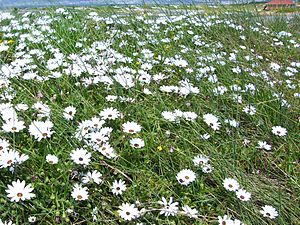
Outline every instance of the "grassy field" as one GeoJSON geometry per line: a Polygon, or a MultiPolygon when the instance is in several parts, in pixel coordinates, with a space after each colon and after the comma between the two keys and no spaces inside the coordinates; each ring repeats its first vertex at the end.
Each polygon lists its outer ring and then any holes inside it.
{"type": "Polygon", "coordinates": [[[299,16],[266,18],[248,10],[186,11],[174,16],[167,7],[160,14],[149,11],[142,13],[144,9],[64,9],[60,9],[20,12],[1,12],[0,17],[0,91],[0,171],[0,218],[3,224],[201,224],[249,224],[257,225],[270,224],[299,225],[300,212],[299,199],[300,182],[299,153],[300,47],[299,16]]]}

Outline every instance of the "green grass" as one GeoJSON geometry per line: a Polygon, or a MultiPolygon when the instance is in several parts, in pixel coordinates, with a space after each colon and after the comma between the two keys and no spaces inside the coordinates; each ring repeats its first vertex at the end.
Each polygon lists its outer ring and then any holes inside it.
{"type": "MultiPolygon", "coordinates": [[[[13,40],[8,51],[0,52],[2,65],[13,68],[18,57],[38,48],[44,54],[40,57],[32,55],[30,65],[37,65],[34,69],[22,68],[20,72],[14,71],[16,77],[6,78],[11,82],[9,86],[2,88],[1,103],[27,104],[30,109],[16,113],[19,119],[24,121],[27,128],[16,134],[1,131],[1,138],[8,140],[12,148],[29,156],[28,160],[17,166],[13,174],[6,168],[1,169],[0,189],[1,197],[0,211],[2,220],[11,220],[17,224],[29,224],[28,216],[36,216],[36,224],[135,224],[139,222],[146,224],[217,224],[217,217],[227,214],[248,224],[298,224],[299,215],[299,98],[293,94],[299,93],[299,67],[290,77],[283,75],[292,62],[300,62],[299,51],[290,41],[300,44],[300,35],[297,30],[299,17],[295,16],[291,21],[281,16],[270,20],[247,10],[209,10],[192,15],[177,21],[172,19],[172,12],[166,7],[162,9],[167,16],[166,23],[152,24],[156,16],[129,9],[114,9],[109,7],[82,10],[67,9],[68,15],[63,15],[51,10],[36,11],[28,17],[29,23],[22,19],[22,12],[13,12],[14,18],[0,21],[2,28],[0,36],[3,41],[13,40]],[[117,108],[124,116],[110,122],[106,121],[105,126],[113,128],[109,141],[119,156],[116,160],[109,159],[85,145],[84,141],[73,138],[79,123],[92,118],[108,107],[117,108]],[[109,86],[103,83],[84,85],[84,79],[96,77],[98,71],[111,78],[119,67],[128,67],[138,72],[144,62],[154,65],[148,72],[151,76],[162,73],[169,77],[165,80],[143,85],[136,80],[134,87],[125,90],[116,80],[109,86]],[[54,125],[52,137],[37,141],[28,131],[28,127],[37,117],[37,111],[31,107],[39,100],[51,108],[50,119],[54,125]],[[182,206],[186,204],[199,211],[198,219],[193,219],[180,215],[166,217],[159,214],[160,206],[157,202],[163,197],[172,197],[182,206]],[[83,185],[89,188],[89,199],[81,202],[74,200],[71,195],[73,184],[81,182],[82,174],[95,169],[102,173],[103,183],[83,185]],[[19,179],[33,186],[36,197],[22,202],[11,202],[6,193],[7,185],[19,179]],[[55,58],[54,51],[63,53],[63,64],[53,70],[62,74],[60,78],[41,81],[34,79],[26,80],[22,77],[27,72],[36,72],[39,77],[46,78],[52,73],[47,67],[47,60],[55,58]],[[175,93],[166,93],[159,90],[162,85],[177,85],[186,78],[200,90],[199,94],[192,93],[185,97],[175,93]],[[125,202],[136,205],[139,209],[144,208],[149,211],[132,222],[125,222],[118,214],[118,207],[125,202]],[[233,178],[253,196],[248,202],[243,202],[223,187],[224,178],[233,178]],[[193,122],[182,120],[178,123],[170,122],[163,118],[162,112],[177,110],[196,112],[199,117],[193,122]],[[90,56],[99,58],[86,59],[83,66],[92,68],[75,77],[75,70],[69,76],[64,69],[71,63],[70,54],[77,54],[80,59],[90,56]],[[70,157],[70,151],[82,147],[92,153],[92,162],[86,167],[74,164],[70,157]],[[180,185],[176,179],[178,171],[189,168],[196,173],[197,179],[188,186],[180,185]],[[206,174],[192,163],[193,158],[200,154],[210,157],[213,172],[206,174]],[[142,132],[132,135],[122,132],[122,124],[133,120],[142,126],[142,132]],[[116,196],[111,193],[111,184],[116,178],[126,181],[127,189],[122,195],[116,196]],[[222,124],[220,130],[214,131],[203,120],[203,115],[209,113],[217,116],[222,124]],[[263,205],[273,205],[280,215],[274,220],[264,218],[259,211],[263,205]],[[164,64],[160,58],[170,58],[176,55],[188,61],[187,68],[164,64]],[[62,114],[66,106],[74,106],[77,111],[73,121],[67,121],[62,114]],[[280,138],[271,133],[272,126],[281,126],[287,129],[288,135],[280,138]],[[134,136],[145,140],[145,148],[133,149],[129,142],[134,136]],[[128,97],[135,99],[132,103],[119,101],[110,102],[105,99],[109,95],[128,97]],[[100,50],[93,54],[91,46],[98,41],[111,43],[110,47],[100,50]],[[133,61],[108,63],[109,58],[118,58],[117,54],[110,55],[112,50],[133,61]],[[238,85],[244,90],[247,84],[255,84],[256,91],[232,91],[229,86],[238,85]],[[51,165],[44,160],[47,154],[55,154],[59,159],[58,164],[51,165]],[[273,146],[271,151],[257,149],[258,141],[265,141],[273,146]],[[253,104],[257,111],[255,115],[249,115],[243,112],[244,106],[253,104]],[[224,119],[235,119],[241,124],[237,129],[225,124],[224,119]],[[213,89],[221,85],[229,89],[223,95],[214,95],[213,89]],[[142,58],[142,49],[150,49],[154,54],[150,59],[142,58]],[[99,210],[97,215],[98,221],[93,221],[91,212],[96,206],[99,210]],[[243,98],[242,104],[234,101],[232,97],[235,92],[243,98]],[[281,69],[276,71],[269,67],[271,62],[281,64],[281,69]],[[99,21],[88,16],[89,12],[98,11],[99,21]],[[205,72],[200,76],[202,69],[210,66],[215,68],[213,72],[205,72]],[[218,83],[209,82],[210,75],[218,76],[218,83]],[[206,133],[211,134],[211,139],[204,140],[199,136],[206,133]],[[276,35],[282,31],[290,32],[292,37],[276,35]],[[229,60],[229,54],[236,51],[236,61],[229,60]],[[6,92],[14,95],[10,101],[3,97],[6,92]],[[144,87],[150,89],[153,95],[146,95],[143,91],[144,87]],[[195,35],[199,35],[200,46],[195,44],[195,35]],[[231,69],[241,67],[242,72],[234,73],[231,69]],[[112,23],[106,23],[102,18],[111,17],[112,23]],[[32,38],[21,40],[28,34],[37,35],[32,38]],[[284,95],[283,99],[274,97],[275,93],[284,95]],[[49,20],[44,27],[38,22],[49,20]],[[25,48],[20,51],[20,43],[25,43],[25,48]],[[246,146],[242,144],[245,139],[251,142],[246,146]],[[268,80],[262,76],[264,70],[268,75],[268,80]],[[170,43],[163,42],[163,38],[170,38],[170,43]],[[82,43],[82,48],[75,47],[78,42],[82,43]],[[15,27],[6,31],[3,26],[15,27]],[[73,209],[76,214],[70,212],[66,209],[73,209]],[[14,26],[16,20],[21,27],[14,26]],[[291,89],[287,82],[295,85],[291,89]],[[281,41],[284,45],[273,44],[281,41]],[[283,104],[285,99],[290,107],[283,104]],[[108,68],[100,69],[101,64],[108,68]],[[250,76],[252,72],[258,76],[250,76]]],[[[5,122],[1,119],[0,125],[5,122]]]]}

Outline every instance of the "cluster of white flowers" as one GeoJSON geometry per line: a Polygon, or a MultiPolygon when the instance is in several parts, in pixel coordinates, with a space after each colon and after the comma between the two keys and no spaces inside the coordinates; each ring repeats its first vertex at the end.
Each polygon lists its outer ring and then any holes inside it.
{"type": "Polygon", "coordinates": [[[193,122],[197,119],[198,115],[196,113],[192,112],[184,112],[180,110],[176,109],[178,110],[174,110],[174,112],[167,111],[163,111],[162,114],[163,118],[171,122],[175,122],[178,123],[180,122],[180,118],[182,118],[188,121],[192,121],[193,122]]]}
{"type": "Polygon", "coordinates": [[[51,114],[51,110],[49,106],[48,105],[41,102],[38,102],[36,103],[31,107],[36,110],[38,114],[37,115],[38,118],[45,118],[43,117],[49,118],[51,114]]]}
{"type": "Polygon", "coordinates": [[[210,163],[210,159],[207,156],[203,155],[199,155],[195,157],[194,157],[193,161],[195,166],[197,166],[201,167],[202,171],[205,173],[211,173],[213,168],[210,163]]]}
{"type": "MultiPolygon", "coordinates": [[[[116,158],[117,154],[113,147],[109,144],[109,140],[111,133],[114,130],[110,127],[104,127],[105,121],[98,117],[94,117],[89,120],[86,120],[80,123],[75,134],[75,137],[80,140],[83,140],[87,146],[89,146],[95,151],[97,151],[104,155],[105,157],[110,158],[116,158]]],[[[81,155],[79,152],[79,156],[81,155]]]]}
{"type": "Polygon", "coordinates": [[[4,104],[0,104],[0,113],[3,120],[2,129],[4,132],[13,133],[17,133],[21,131],[25,128],[25,124],[23,120],[20,120],[15,109],[12,104],[6,103],[4,104]]]}
{"type": "Polygon", "coordinates": [[[169,198],[169,201],[164,197],[161,198],[163,199],[157,202],[160,206],[160,208],[153,208],[149,209],[143,208],[139,210],[135,205],[135,204],[124,203],[120,206],[119,207],[119,211],[118,209],[119,216],[125,220],[130,221],[138,218],[148,212],[153,211],[159,211],[159,214],[167,217],[171,216],[180,215],[186,216],[190,218],[198,218],[198,210],[190,207],[191,206],[185,205],[182,206],[182,210],[180,210],[178,206],[179,204],[178,202],[174,202],[172,197],[169,198]]]}
{"type": "Polygon", "coordinates": [[[10,149],[7,149],[0,151],[0,168],[5,168],[9,167],[12,172],[13,172],[14,166],[17,166],[15,165],[20,164],[29,159],[28,155],[24,154],[20,154],[20,153],[14,150],[10,149]]]}
{"type": "Polygon", "coordinates": [[[182,207],[182,211],[180,211],[178,205],[180,203],[176,202],[173,202],[173,198],[171,197],[170,196],[169,201],[164,197],[163,196],[161,201],[158,201],[158,204],[160,204],[162,208],[160,208],[160,214],[165,216],[167,217],[172,216],[176,216],[174,215],[179,214],[184,215],[190,218],[198,218],[198,210],[192,208],[187,205],[185,205],[182,207]]]}
{"type": "MultiPolygon", "coordinates": [[[[221,168],[215,161],[216,153],[230,142],[235,150],[238,139],[244,140],[242,145],[252,151],[250,140],[256,143],[255,148],[265,150],[264,154],[270,155],[280,141],[289,139],[294,129],[290,124],[296,119],[284,121],[265,117],[274,114],[287,115],[296,108],[300,96],[299,83],[300,62],[277,61],[275,53],[265,54],[255,45],[249,46],[249,32],[262,36],[272,49],[297,51],[300,45],[299,38],[287,31],[274,32],[263,24],[254,21],[248,28],[237,21],[217,15],[201,16],[194,12],[176,16],[156,15],[138,15],[129,19],[123,15],[104,16],[95,11],[83,15],[85,25],[74,22],[74,14],[63,8],[58,8],[51,16],[46,12],[0,12],[0,53],[1,57],[0,76],[0,167],[3,172],[3,182],[7,198],[12,202],[29,201],[37,196],[47,196],[35,181],[36,176],[41,176],[40,183],[52,176],[60,182],[57,172],[66,168],[70,175],[68,192],[76,206],[84,201],[93,203],[100,187],[108,185],[106,194],[118,199],[117,215],[126,221],[141,219],[146,212],[166,217],[183,216],[195,219],[199,217],[196,202],[185,203],[193,200],[181,190],[198,191],[200,173],[214,180],[213,171],[227,172],[231,168],[221,168]],[[183,167],[171,175],[172,182],[178,186],[178,202],[164,197],[159,202],[130,203],[128,197],[120,196],[136,187],[136,176],[126,175],[134,171],[144,173],[137,168],[133,169],[131,159],[123,156],[131,154],[146,156],[140,162],[147,166],[153,154],[160,160],[170,156],[171,165],[183,167]],[[152,118],[154,113],[150,112],[149,118],[150,124],[145,124],[143,106],[153,100],[153,106],[164,119],[191,132],[191,136],[183,137],[181,131],[175,130],[164,139],[159,135],[169,125],[152,118]],[[238,33],[238,45],[227,50],[222,38],[214,37],[210,40],[204,35],[219,27],[238,33]],[[61,35],[57,26],[65,20],[74,24],[65,31],[66,36],[73,32],[103,32],[103,38],[86,36],[73,41],[61,35]],[[172,143],[169,152],[154,152],[152,145],[159,141],[172,143]],[[201,148],[185,152],[174,151],[181,142],[201,148]],[[155,104],[161,97],[165,107],[177,106],[185,110],[164,111],[155,104]],[[179,152],[189,161],[192,153],[194,168],[176,161],[179,152]],[[41,169],[47,168],[47,172],[31,171],[21,170],[30,163],[38,164],[41,169]],[[72,100],[75,91],[88,92],[72,100]],[[138,112],[132,116],[125,110],[138,112]],[[194,134],[202,140],[192,140],[194,134]],[[203,121],[199,122],[198,115],[203,115],[203,121]],[[120,198],[129,201],[119,203],[120,198]],[[66,52],[65,44],[71,45],[66,52]],[[262,134],[266,129],[268,137],[262,134]],[[60,153],[57,148],[64,146],[60,153]],[[269,123],[276,125],[270,129],[269,123]],[[71,149],[66,149],[66,142],[71,149]]],[[[242,202],[255,198],[233,178],[225,178],[222,186],[242,202]]],[[[275,219],[279,214],[273,206],[265,205],[259,210],[263,217],[275,219]]],[[[225,215],[217,218],[220,225],[244,225],[241,221],[225,215]]],[[[27,221],[18,221],[17,223],[41,223],[38,214],[29,216],[27,221]]],[[[88,213],[97,222],[99,209],[94,205],[88,213]]],[[[12,221],[0,220],[0,224],[13,225],[12,221]]],[[[73,208],[65,211],[71,214],[78,210],[73,208]]],[[[110,201],[111,206],[117,209],[114,201],[110,201]]],[[[156,164],[153,168],[150,173],[156,173],[156,164]]],[[[22,213],[26,215],[28,206],[22,213]]],[[[16,206],[6,205],[9,209],[16,206]]],[[[36,203],[32,201],[33,210],[36,203]]]]}
{"type": "Polygon", "coordinates": [[[223,224],[228,225],[246,225],[240,221],[241,220],[235,219],[234,220],[229,217],[228,215],[224,215],[223,217],[219,216],[218,217],[218,221],[219,225],[225,225],[223,224]]]}
{"type": "Polygon", "coordinates": [[[235,180],[231,178],[226,178],[223,183],[223,186],[229,191],[233,191],[235,192],[237,197],[242,201],[249,201],[251,197],[251,193],[248,192],[241,188],[240,187],[239,183],[235,180]]]}
{"type": "Polygon", "coordinates": [[[258,147],[256,148],[263,149],[269,151],[272,149],[272,146],[266,142],[264,141],[258,141],[258,147]]]}
{"type": "Polygon", "coordinates": [[[29,159],[28,155],[24,154],[21,154],[15,150],[11,149],[10,144],[7,140],[3,139],[0,139],[0,168],[8,168],[13,172],[15,166],[24,162],[29,159]]]}
{"type": "Polygon", "coordinates": [[[252,105],[249,105],[245,106],[243,110],[246,114],[253,115],[256,113],[256,108],[252,105]]]}
{"type": "Polygon", "coordinates": [[[188,79],[184,79],[186,80],[182,80],[179,82],[179,86],[168,86],[164,85],[160,86],[160,91],[170,93],[178,93],[180,95],[185,97],[189,95],[190,94],[198,94],[199,92],[199,88],[192,85],[188,79]]]}

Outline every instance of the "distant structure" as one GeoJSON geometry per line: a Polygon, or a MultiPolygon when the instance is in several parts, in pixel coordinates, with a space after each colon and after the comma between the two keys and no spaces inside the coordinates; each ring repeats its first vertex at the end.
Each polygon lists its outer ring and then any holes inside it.
{"type": "Polygon", "coordinates": [[[264,10],[270,10],[276,8],[291,7],[295,7],[296,4],[295,1],[291,0],[271,0],[270,2],[266,3],[265,8],[264,6],[264,10]]]}

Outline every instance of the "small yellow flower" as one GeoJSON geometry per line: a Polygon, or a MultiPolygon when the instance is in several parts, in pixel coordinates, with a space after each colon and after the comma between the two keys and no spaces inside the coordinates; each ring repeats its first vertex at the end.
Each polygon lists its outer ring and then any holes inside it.
{"type": "Polygon", "coordinates": [[[136,64],[137,65],[141,64],[141,62],[137,61],[136,64]]]}
{"type": "Polygon", "coordinates": [[[14,43],[16,41],[12,40],[10,40],[9,39],[8,44],[14,43]]]}
{"type": "Polygon", "coordinates": [[[162,151],[163,150],[162,146],[158,146],[157,149],[158,151],[162,151]]]}

